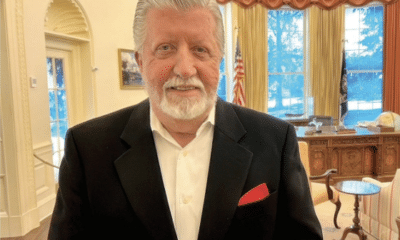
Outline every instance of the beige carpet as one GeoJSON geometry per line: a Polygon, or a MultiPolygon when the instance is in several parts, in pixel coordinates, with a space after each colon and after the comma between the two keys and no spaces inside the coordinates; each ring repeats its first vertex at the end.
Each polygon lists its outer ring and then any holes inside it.
{"type": "MultiPolygon", "coordinates": [[[[354,211],[354,206],[355,196],[346,194],[341,194],[340,197],[342,204],[342,206],[338,216],[338,224],[341,229],[336,229],[333,223],[333,217],[336,206],[332,202],[327,202],[320,204],[315,207],[317,214],[322,226],[324,238],[324,240],[340,240],[346,227],[353,225],[354,211]]],[[[354,234],[350,233],[346,236],[346,240],[359,240],[359,236],[354,234]]],[[[367,234],[367,239],[371,240],[375,240],[377,239],[367,234]]]]}

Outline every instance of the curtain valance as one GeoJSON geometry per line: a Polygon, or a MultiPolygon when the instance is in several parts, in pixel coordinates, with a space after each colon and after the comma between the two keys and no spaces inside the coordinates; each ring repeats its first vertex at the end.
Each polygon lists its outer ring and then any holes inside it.
{"type": "MultiPolygon", "coordinates": [[[[355,6],[362,6],[368,4],[374,0],[217,0],[218,3],[224,4],[230,2],[235,2],[244,8],[248,8],[258,3],[269,9],[277,9],[283,6],[283,5],[287,5],[295,9],[305,9],[312,6],[316,6],[322,9],[327,10],[333,9],[343,4],[349,4],[355,6]]],[[[384,4],[389,4],[397,2],[399,0],[378,0],[384,4]]]]}

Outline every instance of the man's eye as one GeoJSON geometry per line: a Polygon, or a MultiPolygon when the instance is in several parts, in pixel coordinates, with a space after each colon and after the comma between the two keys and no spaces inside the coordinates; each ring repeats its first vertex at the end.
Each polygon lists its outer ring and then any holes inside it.
{"type": "Polygon", "coordinates": [[[162,46],[158,47],[158,50],[165,51],[167,51],[171,49],[172,48],[168,45],[160,45],[162,46]]]}
{"type": "Polygon", "coordinates": [[[173,51],[177,51],[176,50],[173,45],[169,44],[163,44],[161,45],[160,45],[156,48],[155,53],[158,56],[164,58],[169,56],[175,52],[173,51]]]}
{"type": "Polygon", "coordinates": [[[208,51],[204,48],[202,47],[201,47],[197,47],[196,46],[195,51],[199,53],[204,53],[208,51]]]}

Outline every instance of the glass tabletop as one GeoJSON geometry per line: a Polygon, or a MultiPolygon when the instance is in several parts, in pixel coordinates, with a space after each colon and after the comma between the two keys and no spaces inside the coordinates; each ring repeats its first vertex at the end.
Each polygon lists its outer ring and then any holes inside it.
{"type": "Polygon", "coordinates": [[[376,194],[380,192],[380,187],[374,184],[366,182],[360,181],[343,181],[338,183],[333,187],[339,191],[345,193],[357,195],[371,195],[376,194]]]}

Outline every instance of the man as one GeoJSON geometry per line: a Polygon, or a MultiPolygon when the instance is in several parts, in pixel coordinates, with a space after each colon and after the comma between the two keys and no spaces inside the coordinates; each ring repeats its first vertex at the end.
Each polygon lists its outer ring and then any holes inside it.
{"type": "Polygon", "coordinates": [[[65,156],[60,169],[59,190],[48,239],[174,239],[185,240],[204,239],[322,239],[321,229],[313,207],[306,174],[300,161],[298,147],[293,126],[265,114],[233,105],[218,99],[216,93],[219,76],[219,64],[223,55],[223,29],[221,15],[216,2],[207,0],[139,0],[136,11],[134,27],[136,58],[150,98],[139,104],[90,121],[72,128],[67,132],[65,156]]]}

